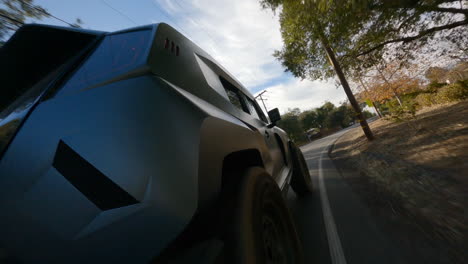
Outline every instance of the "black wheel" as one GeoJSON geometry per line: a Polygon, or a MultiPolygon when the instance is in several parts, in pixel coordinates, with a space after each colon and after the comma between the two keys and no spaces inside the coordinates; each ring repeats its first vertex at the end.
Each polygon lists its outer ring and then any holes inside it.
{"type": "Polygon", "coordinates": [[[301,197],[307,194],[312,192],[312,180],[310,176],[307,164],[303,155],[301,151],[297,146],[290,142],[290,150],[291,150],[293,173],[291,181],[291,186],[297,195],[301,197]]]}
{"type": "Polygon", "coordinates": [[[300,242],[292,219],[281,192],[276,183],[264,169],[257,167],[252,167],[241,173],[241,180],[233,199],[231,219],[228,220],[229,225],[225,242],[224,263],[236,263],[248,264],[252,263],[261,264],[290,264],[303,263],[302,251],[300,242]]]}

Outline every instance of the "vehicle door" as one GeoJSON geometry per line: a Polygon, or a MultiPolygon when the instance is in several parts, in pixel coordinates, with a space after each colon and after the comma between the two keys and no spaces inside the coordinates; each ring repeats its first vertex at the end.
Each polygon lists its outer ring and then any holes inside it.
{"type": "Polygon", "coordinates": [[[285,166],[287,166],[287,160],[285,155],[284,144],[279,136],[275,132],[274,127],[270,127],[268,126],[270,123],[266,116],[261,109],[257,102],[248,96],[244,94],[242,94],[247,107],[251,117],[252,125],[256,127],[263,137],[269,150],[269,155],[268,160],[264,160],[267,171],[270,170],[269,173],[276,177],[280,177],[285,166]]]}

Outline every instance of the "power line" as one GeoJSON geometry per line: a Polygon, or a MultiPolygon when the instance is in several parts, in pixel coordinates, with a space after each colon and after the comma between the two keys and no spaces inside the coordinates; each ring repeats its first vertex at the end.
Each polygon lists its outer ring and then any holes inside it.
{"type": "MultiPolygon", "coordinates": [[[[190,16],[185,16],[185,18],[189,20],[195,25],[203,32],[204,32],[210,41],[213,52],[217,54],[217,50],[221,50],[214,39],[214,37],[202,27],[200,23],[194,18],[188,17],[190,16]]],[[[169,16],[168,12],[154,3],[154,1],[150,0],[150,1],[154,6],[157,9],[169,20],[185,35],[193,41],[194,41],[194,39],[192,35],[187,32],[177,23],[169,16]]],[[[251,82],[255,82],[256,78],[254,77],[250,71],[243,71],[247,74],[246,76],[251,82]]],[[[175,0],[171,3],[175,2],[178,7],[182,10],[186,9],[180,4],[178,0],[175,0]]],[[[227,62],[233,64],[231,59],[228,57],[226,57],[227,62]]]]}
{"type": "Polygon", "coordinates": [[[46,13],[51,17],[56,19],[57,20],[58,20],[66,24],[67,24],[72,27],[78,27],[77,25],[73,24],[70,23],[51,14],[47,12],[44,13],[46,13]]]}
{"type": "Polygon", "coordinates": [[[152,1],[154,0],[150,0],[150,1],[154,6],[157,9],[170,21],[177,27],[179,31],[181,31],[184,35],[192,40],[193,40],[193,37],[185,31],[170,17],[169,16],[165,10],[160,8],[152,1]]]}
{"type": "Polygon", "coordinates": [[[122,12],[112,6],[104,0],[101,0],[103,3],[113,10],[119,14],[124,17],[135,25],[138,25],[138,23],[137,23],[132,19],[128,16],[126,15],[122,12]]]}
{"type": "MultiPolygon", "coordinates": [[[[213,51],[217,53],[216,50],[220,48],[215,44],[214,38],[206,31],[204,29],[201,25],[202,24],[198,22],[193,19],[189,16],[184,17],[189,20],[194,24],[202,31],[205,33],[205,34],[209,39],[211,43],[211,45],[213,49],[213,51]]],[[[179,6],[181,10],[182,10],[186,9],[176,0],[173,1],[179,6]]]]}
{"type": "MultiPolygon", "coordinates": [[[[219,50],[221,50],[219,46],[217,45],[215,39],[214,41],[214,37],[205,30],[204,29],[198,21],[195,21],[195,18],[192,19],[191,17],[185,17],[188,19],[193,23],[198,26],[199,29],[204,32],[211,42],[213,47],[219,50]]],[[[250,81],[255,82],[256,79],[250,71],[244,71],[248,76],[246,77],[249,77],[250,81]]],[[[174,0],[175,3],[183,10],[184,8],[179,2],[178,0],[174,0]]],[[[234,64],[232,60],[228,57],[226,57],[229,63],[234,64]]]]}
{"type": "MultiPolygon", "coordinates": [[[[38,6],[34,5],[24,1],[19,1],[23,4],[24,4],[33,9],[44,14],[46,16],[48,16],[60,21],[72,27],[77,27],[77,25],[70,23],[66,21],[65,20],[51,14],[42,8],[38,6]]],[[[23,22],[22,24],[24,24],[23,22]]]]}
{"type": "MultiPolygon", "coordinates": [[[[213,43],[215,43],[212,36],[208,32],[203,29],[203,27],[201,27],[200,23],[199,23],[195,21],[190,17],[185,17],[190,20],[191,20],[191,22],[197,25],[198,25],[198,26],[210,39],[213,43]]],[[[182,9],[184,9],[181,4],[180,4],[178,0],[174,0],[175,3],[182,9]]]]}

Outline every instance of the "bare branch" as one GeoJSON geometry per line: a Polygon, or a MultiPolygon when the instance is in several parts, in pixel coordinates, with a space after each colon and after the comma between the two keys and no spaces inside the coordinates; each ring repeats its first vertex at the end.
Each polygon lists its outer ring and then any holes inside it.
{"type": "Polygon", "coordinates": [[[403,42],[409,42],[415,40],[442,30],[450,29],[465,25],[468,25],[468,19],[463,20],[459,21],[453,23],[441,26],[429,28],[429,29],[422,31],[418,34],[414,36],[406,37],[399,38],[386,41],[367,50],[358,54],[356,57],[360,57],[360,56],[368,54],[387,45],[392,43],[403,42]]]}
{"type": "Polygon", "coordinates": [[[12,22],[16,23],[20,25],[22,25],[25,23],[21,21],[14,18],[0,13],[0,17],[2,17],[12,22]]]}
{"type": "Polygon", "coordinates": [[[423,5],[419,7],[416,9],[421,9],[425,11],[441,12],[448,13],[455,13],[468,15],[468,9],[451,8],[447,8],[434,6],[425,6],[423,5]]]}

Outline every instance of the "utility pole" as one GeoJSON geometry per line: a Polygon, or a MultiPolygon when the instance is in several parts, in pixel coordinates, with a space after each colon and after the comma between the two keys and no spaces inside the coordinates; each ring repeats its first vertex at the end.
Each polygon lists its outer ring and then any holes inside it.
{"type": "Polygon", "coordinates": [[[255,95],[255,99],[257,99],[259,97],[262,102],[263,105],[267,114],[268,114],[268,111],[264,102],[265,101],[267,100],[265,99],[263,99],[262,95],[268,91],[266,90],[263,91],[259,94],[256,96],[255,95]]]}

